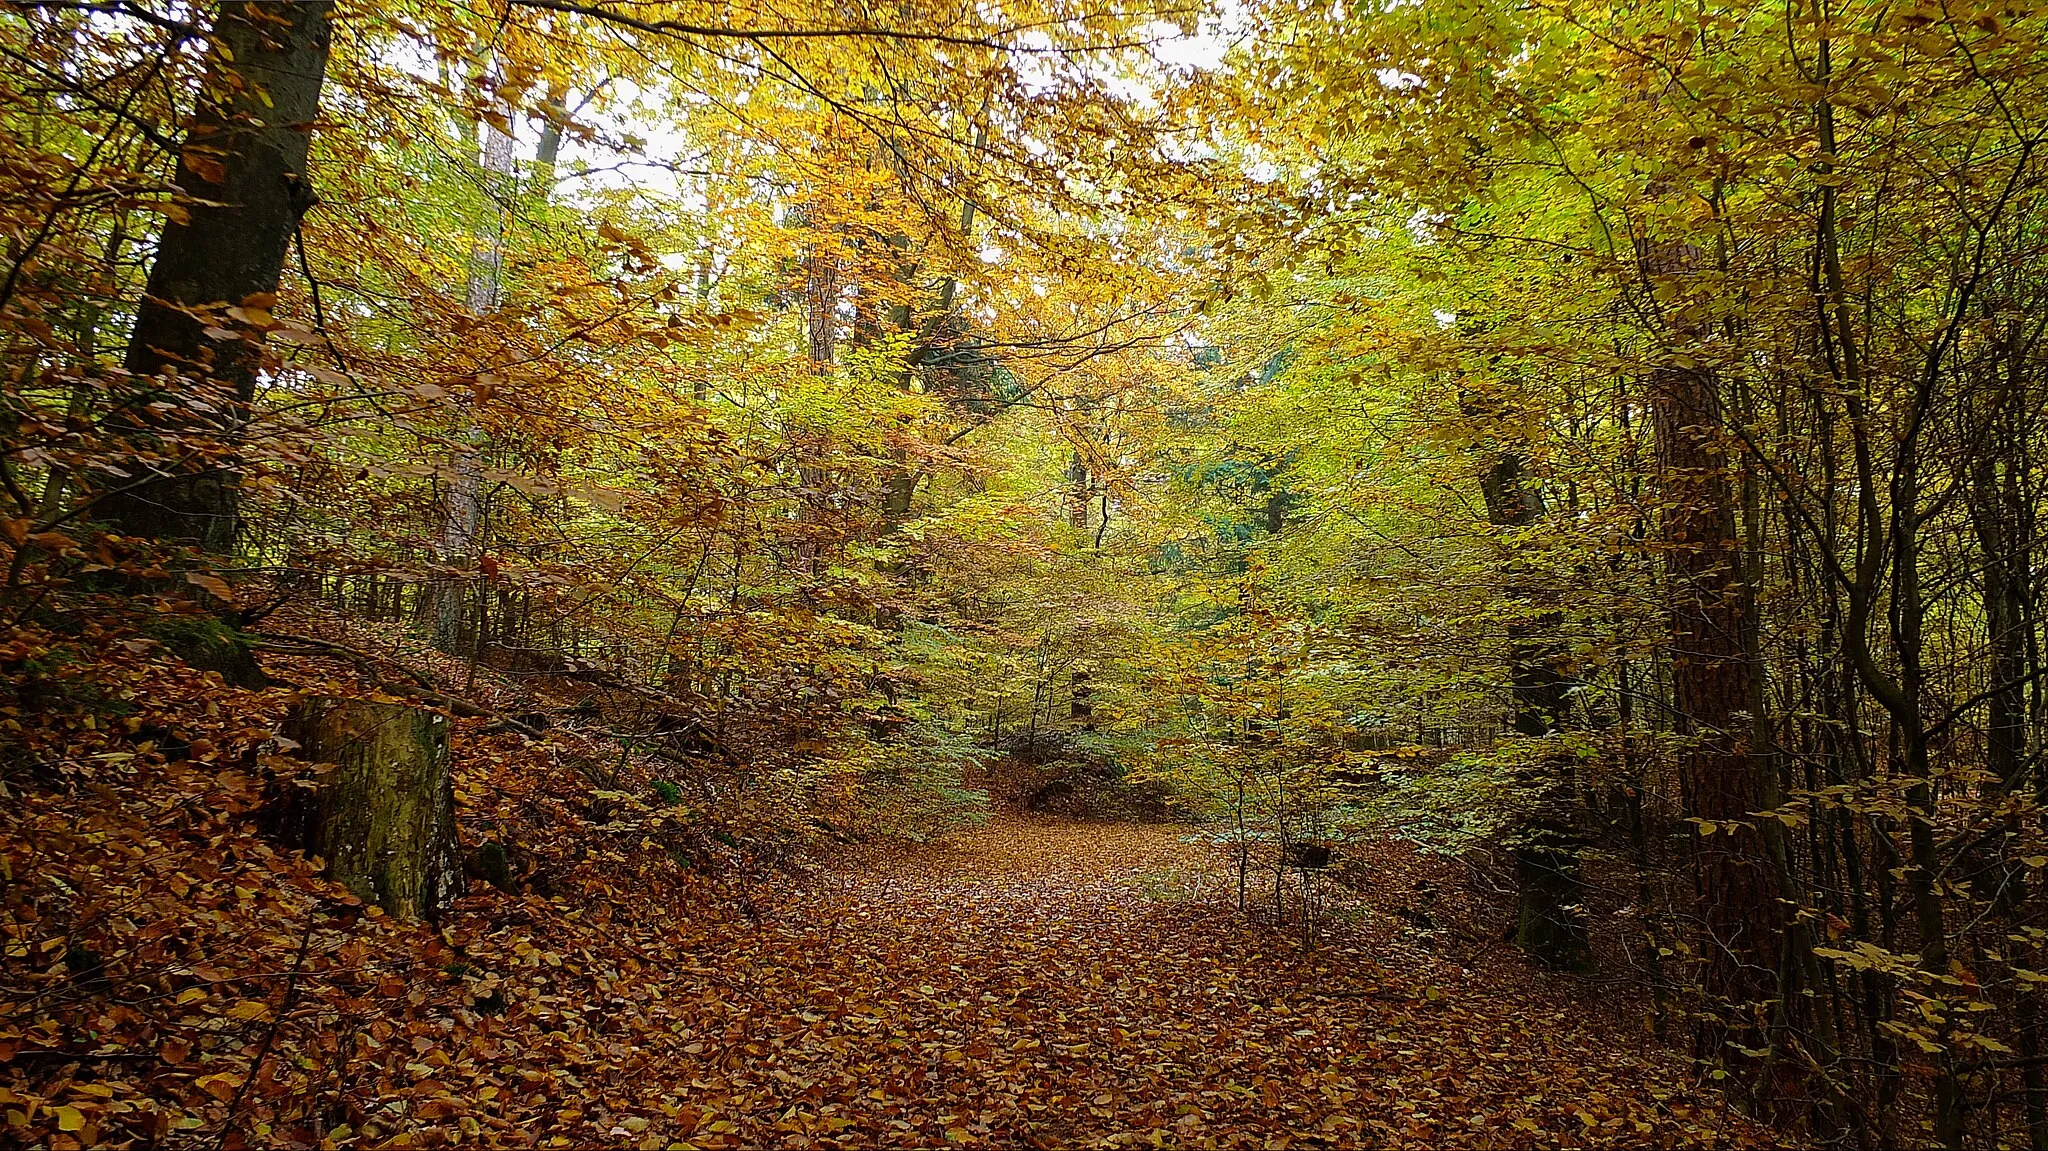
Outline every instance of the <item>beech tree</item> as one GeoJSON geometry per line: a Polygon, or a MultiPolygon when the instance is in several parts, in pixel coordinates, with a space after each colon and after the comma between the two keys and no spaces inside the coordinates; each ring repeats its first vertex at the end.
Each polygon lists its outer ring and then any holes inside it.
{"type": "Polygon", "coordinates": [[[223,2],[215,15],[196,109],[181,144],[174,179],[182,200],[173,205],[139,302],[123,366],[136,380],[117,417],[143,452],[123,458],[128,466],[107,477],[97,513],[128,534],[222,551],[232,548],[241,524],[238,442],[255,395],[262,343],[289,250],[304,215],[317,200],[307,163],[330,48],[332,3],[311,1],[269,4],[223,2]]]}

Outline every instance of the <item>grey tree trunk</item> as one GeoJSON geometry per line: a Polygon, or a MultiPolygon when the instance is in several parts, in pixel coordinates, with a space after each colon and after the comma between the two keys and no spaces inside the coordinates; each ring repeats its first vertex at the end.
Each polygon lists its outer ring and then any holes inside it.
{"type": "MultiPolygon", "coordinates": [[[[841,291],[841,263],[838,255],[819,243],[804,258],[805,284],[804,293],[807,345],[813,371],[822,376],[831,374],[836,354],[838,307],[841,291]]],[[[797,520],[808,529],[797,541],[796,555],[799,569],[808,576],[819,572],[834,478],[821,463],[798,462],[797,520]]],[[[814,449],[815,459],[822,460],[827,454],[830,433],[819,433],[814,449]]]]}
{"type": "Polygon", "coordinates": [[[217,338],[189,309],[215,305],[267,304],[279,286],[283,263],[301,216],[315,202],[305,168],[329,52],[331,8],[329,0],[259,3],[229,1],[218,10],[201,102],[184,142],[175,178],[184,202],[163,233],[124,359],[139,387],[113,421],[135,448],[118,475],[103,477],[102,518],[126,534],[226,551],[238,536],[240,465],[234,455],[255,392],[262,327],[237,319],[217,338]],[[154,415],[149,404],[167,401],[168,412],[154,415]]]}
{"type": "MultiPolygon", "coordinates": [[[[487,122],[479,126],[482,136],[482,166],[491,202],[472,240],[471,266],[465,292],[465,310],[480,318],[496,311],[501,299],[506,212],[503,198],[510,195],[513,173],[513,137],[487,122]]],[[[438,543],[442,562],[452,566],[476,561],[483,516],[482,454],[486,436],[466,406],[460,446],[452,453],[450,486],[438,543]]],[[[461,646],[468,581],[451,577],[437,583],[434,628],[436,647],[455,654],[461,646]]]]}
{"type": "Polygon", "coordinates": [[[450,766],[449,723],[444,715],[420,707],[318,696],[297,706],[286,725],[286,734],[301,745],[300,758],[333,766],[311,778],[289,781],[269,808],[266,823],[281,840],[326,860],[328,876],[392,915],[413,919],[432,918],[462,892],[464,880],[459,857],[450,766]]]}

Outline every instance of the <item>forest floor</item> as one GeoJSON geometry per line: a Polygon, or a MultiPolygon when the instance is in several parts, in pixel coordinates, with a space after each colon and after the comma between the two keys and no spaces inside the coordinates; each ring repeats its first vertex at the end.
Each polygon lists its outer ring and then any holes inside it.
{"type": "Polygon", "coordinates": [[[1235,914],[1234,882],[1213,850],[1186,841],[1185,828],[1007,818],[923,847],[873,851],[823,873],[698,979],[679,978],[668,994],[718,1005],[697,1024],[716,1065],[681,1091],[755,1100],[725,1120],[746,1144],[835,1136],[850,1143],[1237,1146],[1690,1146],[1768,1141],[1691,1082],[1683,1062],[1533,973],[1519,978],[1417,953],[1390,954],[1385,921],[1357,900],[1334,900],[1317,947],[1235,914]]]}
{"type": "MultiPolygon", "coordinates": [[[[710,812],[594,788],[583,770],[604,745],[566,722],[532,740],[481,714],[456,720],[455,792],[466,850],[503,835],[521,872],[504,890],[477,879],[436,925],[402,923],[367,907],[260,829],[277,723],[299,693],[371,691],[337,659],[268,657],[277,685],[246,691],[111,644],[91,679],[133,706],[111,732],[94,697],[41,709],[37,756],[0,799],[0,1145],[76,1147],[805,1146],[1767,1146],[1771,1134],[1741,1119],[1598,984],[1539,973],[1480,929],[1455,865],[1381,842],[1351,862],[1356,880],[1327,899],[1316,946],[1265,908],[1240,913],[1228,854],[1182,827],[999,815],[989,824],[926,843],[794,844],[785,824],[712,822],[710,812]]],[[[477,694],[499,710],[533,704],[480,682],[477,694]]]]}

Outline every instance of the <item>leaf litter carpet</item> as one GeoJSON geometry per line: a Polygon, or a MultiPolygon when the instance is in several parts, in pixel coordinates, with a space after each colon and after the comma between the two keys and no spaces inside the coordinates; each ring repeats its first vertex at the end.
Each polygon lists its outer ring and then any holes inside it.
{"type": "Polygon", "coordinates": [[[1321,944],[1305,950],[1289,929],[1238,914],[1226,859],[1172,827],[1007,819],[932,844],[854,849],[808,875],[705,887],[662,855],[627,843],[661,831],[649,818],[566,833],[555,850],[581,860],[549,894],[508,895],[476,883],[437,930],[381,917],[253,830],[257,786],[245,772],[167,765],[136,788],[24,793],[0,821],[10,878],[0,920],[9,947],[0,971],[0,1145],[74,1147],[837,1146],[1503,1147],[1765,1145],[1769,1138],[1694,1085],[1688,1068],[1570,982],[1536,974],[1500,948],[1468,967],[1405,940],[1373,903],[1407,887],[1399,856],[1389,856],[1363,900],[1337,906],[1321,944]]]}
{"type": "Polygon", "coordinates": [[[703,1072],[675,1085],[676,1120],[691,1142],[1082,1146],[1688,1146],[1752,1142],[1759,1133],[1691,1084],[1683,1062],[1614,1027],[1590,1030],[1581,1010],[1459,966],[1406,955],[1392,971],[1358,927],[1339,921],[1311,951],[1286,932],[1237,917],[1234,889],[1212,853],[1183,842],[1181,828],[1006,820],[920,848],[875,852],[819,877],[712,964],[677,975],[667,994],[697,1005],[686,1052],[704,1057],[703,1072]]]}

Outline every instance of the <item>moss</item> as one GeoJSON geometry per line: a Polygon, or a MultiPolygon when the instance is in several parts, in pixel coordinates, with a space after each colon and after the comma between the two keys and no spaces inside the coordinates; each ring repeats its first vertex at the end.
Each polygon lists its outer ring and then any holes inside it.
{"type": "Polygon", "coordinates": [[[250,639],[219,619],[209,616],[174,616],[152,622],[143,629],[144,634],[161,642],[187,664],[197,669],[216,672],[231,686],[250,688],[266,686],[269,681],[255,661],[250,639]]]}
{"type": "Polygon", "coordinates": [[[515,893],[514,873],[510,854],[503,842],[492,840],[483,843],[473,856],[475,874],[496,888],[507,893],[515,893]]]}
{"type": "Polygon", "coordinates": [[[330,877],[396,916],[430,918],[461,892],[462,876],[454,823],[446,718],[424,708],[321,697],[301,704],[288,727],[306,760],[337,765],[322,775],[298,824],[304,829],[302,846],[326,859],[330,877]]]}

